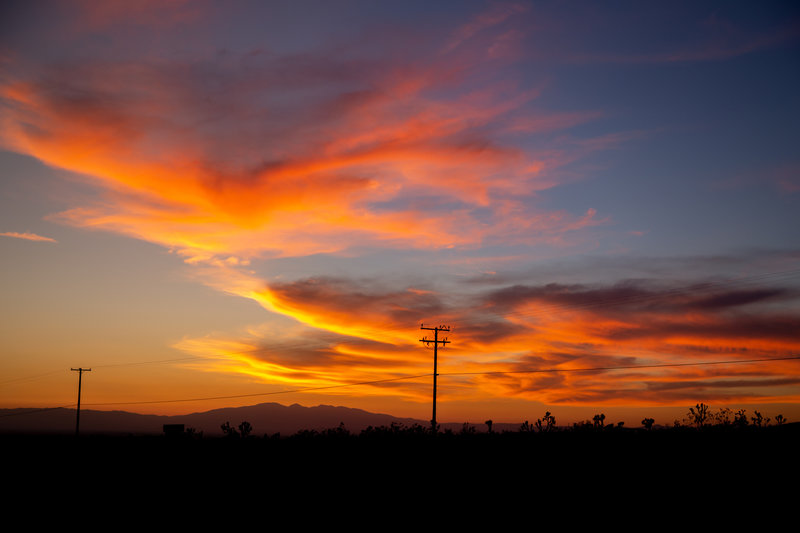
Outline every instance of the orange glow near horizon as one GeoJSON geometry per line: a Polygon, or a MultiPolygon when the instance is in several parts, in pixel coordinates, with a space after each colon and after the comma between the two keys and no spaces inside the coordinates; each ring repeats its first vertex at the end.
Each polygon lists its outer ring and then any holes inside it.
{"type": "MultiPolygon", "coordinates": [[[[522,398],[550,405],[683,405],[699,396],[718,403],[797,401],[796,383],[800,382],[800,366],[794,360],[741,364],[609,370],[589,373],[583,369],[696,363],[796,356],[800,348],[800,340],[791,323],[779,317],[753,319],[727,309],[695,310],[687,314],[673,306],[696,306],[703,298],[665,290],[658,304],[665,309],[643,312],[635,299],[623,313],[614,305],[583,309],[576,307],[550,314],[540,295],[527,304],[488,314],[478,307],[440,308],[439,296],[429,291],[410,290],[376,294],[335,280],[318,279],[279,285],[251,296],[268,309],[290,316],[309,327],[305,334],[315,341],[313,346],[275,344],[262,334],[252,336],[246,351],[235,356],[240,367],[228,370],[258,376],[266,382],[281,382],[288,373],[298,379],[292,383],[306,387],[326,386],[430,373],[430,356],[418,342],[421,332],[410,317],[453,324],[452,345],[442,352],[447,365],[440,367],[450,400],[469,399],[477,396],[522,398]],[[472,375],[447,378],[447,373],[476,373],[472,375]],[[526,370],[559,370],[563,371],[525,374],[526,370]],[[765,322],[777,320],[774,328],[763,330],[765,322]],[[433,316],[425,316],[425,308],[439,311],[433,316]],[[249,369],[262,368],[259,374],[249,369]]],[[[417,384],[396,381],[388,389],[382,382],[349,387],[341,393],[367,396],[396,395],[427,402],[428,395],[420,395],[417,384]]],[[[641,297],[652,300],[656,293],[641,297]]]]}

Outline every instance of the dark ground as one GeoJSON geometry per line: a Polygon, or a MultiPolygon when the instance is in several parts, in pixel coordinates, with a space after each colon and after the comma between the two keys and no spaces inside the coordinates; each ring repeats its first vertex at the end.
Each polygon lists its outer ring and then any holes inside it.
{"type": "Polygon", "coordinates": [[[338,529],[379,531],[443,529],[618,529],[684,528],[740,529],[743,524],[761,531],[785,530],[781,522],[794,515],[799,467],[800,424],[755,431],[631,430],[593,432],[438,434],[388,431],[356,436],[336,432],[283,438],[188,438],[100,436],[46,436],[0,435],[6,516],[24,516],[28,525],[71,522],[102,530],[155,529],[338,529]]]}
{"type": "Polygon", "coordinates": [[[607,497],[614,491],[625,497],[638,496],[642,490],[735,498],[787,492],[787,482],[795,488],[800,470],[800,424],[786,424],[780,427],[694,430],[690,428],[653,430],[560,431],[552,433],[441,433],[435,436],[423,429],[384,429],[352,435],[344,431],[298,434],[290,437],[202,438],[187,436],[92,436],[0,435],[0,447],[5,458],[4,479],[20,495],[35,497],[44,493],[83,491],[87,498],[136,493],[145,489],[148,494],[193,493],[257,490],[264,498],[277,493],[309,496],[320,491],[339,497],[348,491],[361,497],[385,490],[395,492],[406,486],[415,493],[483,492],[493,487],[501,491],[561,494],[569,498],[580,494],[607,497]]]}

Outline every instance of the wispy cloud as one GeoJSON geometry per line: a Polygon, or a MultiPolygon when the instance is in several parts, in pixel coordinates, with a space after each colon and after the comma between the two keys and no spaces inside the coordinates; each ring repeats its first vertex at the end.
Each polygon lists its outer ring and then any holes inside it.
{"type": "MultiPolygon", "coordinates": [[[[521,3],[499,3],[494,5],[489,9],[474,16],[469,22],[464,24],[453,31],[450,38],[447,43],[442,49],[441,53],[446,54],[456,49],[464,43],[483,31],[497,27],[515,15],[521,13],[528,11],[528,7],[521,3]]],[[[499,47],[510,38],[509,32],[505,31],[491,35],[495,42],[492,46],[499,47]]],[[[490,47],[488,52],[492,53],[492,48],[490,47]]]]}
{"type": "MultiPolygon", "coordinates": [[[[493,4],[487,12],[466,17],[425,50],[399,45],[376,59],[365,41],[285,52],[262,48],[246,51],[205,50],[198,54],[142,57],[130,52],[110,59],[93,47],[45,60],[13,55],[0,78],[0,141],[9,148],[89,177],[100,191],[94,203],[74,206],[49,218],[82,227],[110,231],[157,243],[183,256],[199,280],[221,291],[255,300],[268,310],[294,319],[292,331],[257,327],[238,337],[184,339],[178,348],[216,359],[205,368],[284,384],[329,385],[429,372],[429,359],[419,342],[418,322],[452,323],[454,343],[448,349],[448,370],[477,374],[453,379],[452,394],[506,395],[561,403],[684,402],[698,388],[715,398],[797,398],[797,392],[766,390],[765,385],[790,386],[799,372],[794,364],[742,365],[724,375],[712,368],[555,374],[479,374],[483,372],[600,367],[791,354],[800,350],[795,290],[786,284],[764,282],[746,287],[710,285],[699,276],[683,288],[668,279],[624,279],[617,265],[609,269],[618,283],[587,281],[548,283],[493,272],[454,297],[438,286],[317,275],[280,281],[257,272],[258,259],[353,253],[360,249],[485,251],[468,259],[479,263],[492,254],[491,268],[518,254],[520,245],[553,244],[609,221],[589,204],[564,211],[541,202],[541,192],[575,180],[575,162],[618,146],[639,134],[607,132],[577,135],[571,129],[607,116],[603,109],[543,111],[536,105],[546,90],[541,82],[503,68],[518,58],[525,36],[511,24],[526,9],[515,4],[493,4]]],[[[163,22],[148,9],[116,2],[69,26],[101,33],[126,21],[135,46],[153,35],[139,29],[179,31],[200,16],[193,3],[176,2],[163,22]]],[[[720,45],[638,56],[575,55],[570,61],[661,62],[725,58],[772,44],[736,38],[720,45]]],[[[414,386],[398,382],[364,386],[363,391],[424,398],[414,386]]],[[[3,233],[10,237],[55,242],[33,234],[3,233]]],[[[405,43],[416,41],[416,29],[409,29],[405,43]]],[[[784,187],[793,190],[791,172],[784,187]]]]}
{"type": "MultiPolygon", "coordinates": [[[[518,80],[485,78],[494,68],[490,59],[462,54],[458,59],[402,57],[380,62],[321,51],[283,56],[269,53],[223,54],[212,59],[115,61],[76,59],[49,66],[28,65],[4,77],[0,90],[6,105],[2,114],[3,144],[54,165],[92,176],[107,192],[97,204],[72,208],[51,219],[76,225],[119,232],[168,246],[195,262],[218,256],[250,258],[340,252],[355,246],[428,249],[481,247],[485,242],[514,244],[558,241],[561,235],[602,223],[591,208],[577,214],[534,207],[535,194],[560,183],[558,169],[609,145],[603,139],[559,140],[558,149],[534,150],[520,146],[526,135],[553,133],[600,117],[598,112],[545,113],[529,106],[542,93],[538,88],[520,89],[518,80]]],[[[491,31],[495,21],[509,16],[516,8],[503,8],[501,17],[490,17],[472,30],[491,31]]]]}
{"type": "MultiPolygon", "coordinates": [[[[268,285],[253,296],[267,307],[296,318],[303,326],[289,338],[279,331],[252,331],[236,341],[230,371],[253,374],[270,383],[291,379],[310,387],[428,373],[431,361],[419,342],[419,323],[450,323],[452,343],[443,356],[441,373],[470,373],[466,376],[447,378],[450,397],[515,396],[552,404],[678,404],[703,398],[715,401],[797,401],[797,394],[791,385],[800,378],[800,368],[795,361],[584,372],[576,369],[678,364],[795,356],[800,348],[797,306],[800,294],[791,277],[768,276],[677,284],[668,280],[625,280],[612,284],[513,284],[461,294],[411,286],[396,288],[379,281],[318,277],[268,285]],[[525,373],[532,370],[555,370],[563,372],[525,373]],[[344,369],[358,369],[356,378],[344,369]],[[239,353],[244,345],[249,353],[239,353]]],[[[181,348],[194,353],[219,355],[217,341],[199,340],[183,342],[181,348]]],[[[415,384],[392,383],[391,394],[425,400],[415,384]]],[[[387,394],[387,390],[381,383],[357,387],[362,394],[387,394]]]]}
{"type": "Polygon", "coordinates": [[[4,236],[9,237],[26,240],[32,241],[43,242],[51,242],[53,243],[58,242],[56,240],[48,237],[41,236],[37,234],[31,233],[5,232],[1,232],[0,236],[4,236]]]}

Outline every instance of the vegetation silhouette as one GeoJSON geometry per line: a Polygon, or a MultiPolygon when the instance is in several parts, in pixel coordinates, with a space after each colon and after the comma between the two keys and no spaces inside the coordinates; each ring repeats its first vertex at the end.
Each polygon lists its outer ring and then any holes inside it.
{"type": "Polygon", "coordinates": [[[229,438],[246,438],[252,433],[253,427],[248,421],[244,421],[239,424],[238,429],[230,425],[230,421],[227,421],[221,425],[221,429],[224,435],[229,438]]]}
{"type": "Polygon", "coordinates": [[[705,425],[708,418],[708,412],[709,406],[703,403],[697,403],[694,408],[690,407],[689,410],[689,414],[691,419],[694,424],[698,429],[702,429],[705,425]]]}
{"type": "MultiPolygon", "coordinates": [[[[245,420],[234,427],[228,420],[220,425],[221,435],[206,435],[191,428],[178,432],[179,427],[167,427],[162,436],[127,437],[132,446],[159,446],[153,442],[169,442],[171,446],[205,446],[222,449],[246,442],[251,449],[265,448],[291,455],[294,449],[307,451],[321,447],[346,453],[357,452],[368,458],[373,450],[385,450],[377,455],[419,453],[432,447],[440,449],[460,449],[468,456],[472,447],[494,450],[500,456],[513,456],[515,450],[525,455],[553,453],[560,457],[572,450],[578,453],[589,443],[594,451],[630,446],[630,454],[643,453],[648,447],[687,442],[684,436],[693,434],[713,441],[716,435],[725,435],[726,440],[740,434],[742,442],[751,438],[767,441],[774,435],[784,435],[787,441],[796,445],[800,431],[800,423],[790,423],[782,413],[769,418],[757,410],[751,415],[743,409],[734,411],[726,406],[715,411],[702,402],[689,407],[686,418],[671,424],[657,424],[655,418],[645,417],[640,426],[628,428],[622,422],[610,423],[604,413],[597,413],[589,420],[558,426],[555,414],[548,411],[531,423],[527,420],[518,426],[498,425],[490,419],[485,422],[485,428],[465,422],[459,429],[437,427],[435,431],[427,425],[394,423],[369,427],[357,432],[350,431],[343,422],[335,427],[323,429],[308,429],[284,436],[279,433],[256,435],[252,424],[245,420]]],[[[23,436],[0,435],[0,443],[16,437],[21,443],[25,438],[36,439],[33,435],[23,436]]],[[[51,435],[53,441],[68,449],[74,445],[51,435]]],[[[98,440],[102,438],[114,440],[111,436],[95,436],[98,440]]],[[[91,442],[80,445],[91,447],[91,442]]]]}
{"type": "Polygon", "coordinates": [[[234,426],[233,428],[227,420],[226,422],[221,425],[221,429],[223,433],[226,437],[233,438],[238,438],[239,434],[234,426]]]}
{"type": "Polygon", "coordinates": [[[537,419],[536,426],[539,432],[550,432],[556,430],[556,420],[554,416],[548,411],[545,414],[543,419],[537,419]]]}
{"type": "Polygon", "coordinates": [[[753,425],[757,427],[768,426],[770,422],[770,418],[764,418],[759,411],[754,411],[755,416],[751,418],[753,425]]]}
{"type": "Polygon", "coordinates": [[[115,479],[137,478],[147,472],[151,478],[189,479],[241,471],[267,473],[276,484],[326,475],[325,479],[359,479],[379,483],[431,469],[443,480],[446,474],[466,485],[490,486],[502,479],[516,479],[520,472],[535,472],[537,478],[564,484],[565,491],[577,479],[588,483],[599,465],[607,465],[619,478],[641,479],[643,465],[657,465],[659,477],[679,474],[700,457],[710,458],[703,463],[703,473],[732,483],[744,476],[779,472],[782,477],[800,470],[800,458],[796,452],[800,439],[800,423],[787,421],[783,415],[773,415],[774,422],[759,412],[750,414],[742,410],[698,408],[699,403],[688,409],[688,420],[671,425],[646,417],[638,428],[610,422],[602,412],[582,422],[557,426],[555,414],[548,412],[534,421],[515,425],[485,424],[446,425],[434,431],[429,425],[394,423],[352,431],[343,424],[326,429],[312,428],[289,435],[257,433],[246,420],[235,426],[228,421],[220,425],[221,432],[206,435],[186,429],[181,439],[163,435],[131,436],[85,435],[79,440],[68,434],[45,436],[0,434],[0,446],[21,465],[35,465],[34,473],[58,472],[83,475],[95,468],[97,477],[108,476],[112,464],[115,479]],[[781,465],[779,469],[744,470],[730,465],[741,465],[744,457],[769,457],[781,465]]]}
{"type": "Polygon", "coordinates": [[[740,428],[748,427],[748,422],[745,409],[741,409],[735,413],[734,424],[735,425],[740,428]]]}

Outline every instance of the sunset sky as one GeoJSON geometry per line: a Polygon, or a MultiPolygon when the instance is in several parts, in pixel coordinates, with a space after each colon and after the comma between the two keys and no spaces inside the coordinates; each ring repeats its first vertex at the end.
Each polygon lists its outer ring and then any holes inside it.
{"type": "Polygon", "coordinates": [[[72,1],[3,1],[0,12],[0,407],[53,407],[75,403],[78,366],[93,368],[83,379],[84,407],[173,414],[264,402],[341,405],[429,420],[433,352],[422,345],[420,324],[449,324],[449,346],[439,354],[439,421],[522,421],[553,411],[561,424],[601,413],[635,426],[645,415],[667,424],[701,401],[800,420],[800,360],[666,367],[657,365],[787,358],[800,354],[800,3],[768,2],[202,1],[72,1]],[[283,392],[373,381],[377,383],[299,392],[283,392]],[[646,366],[589,373],[575,369],[646,366]]]}

